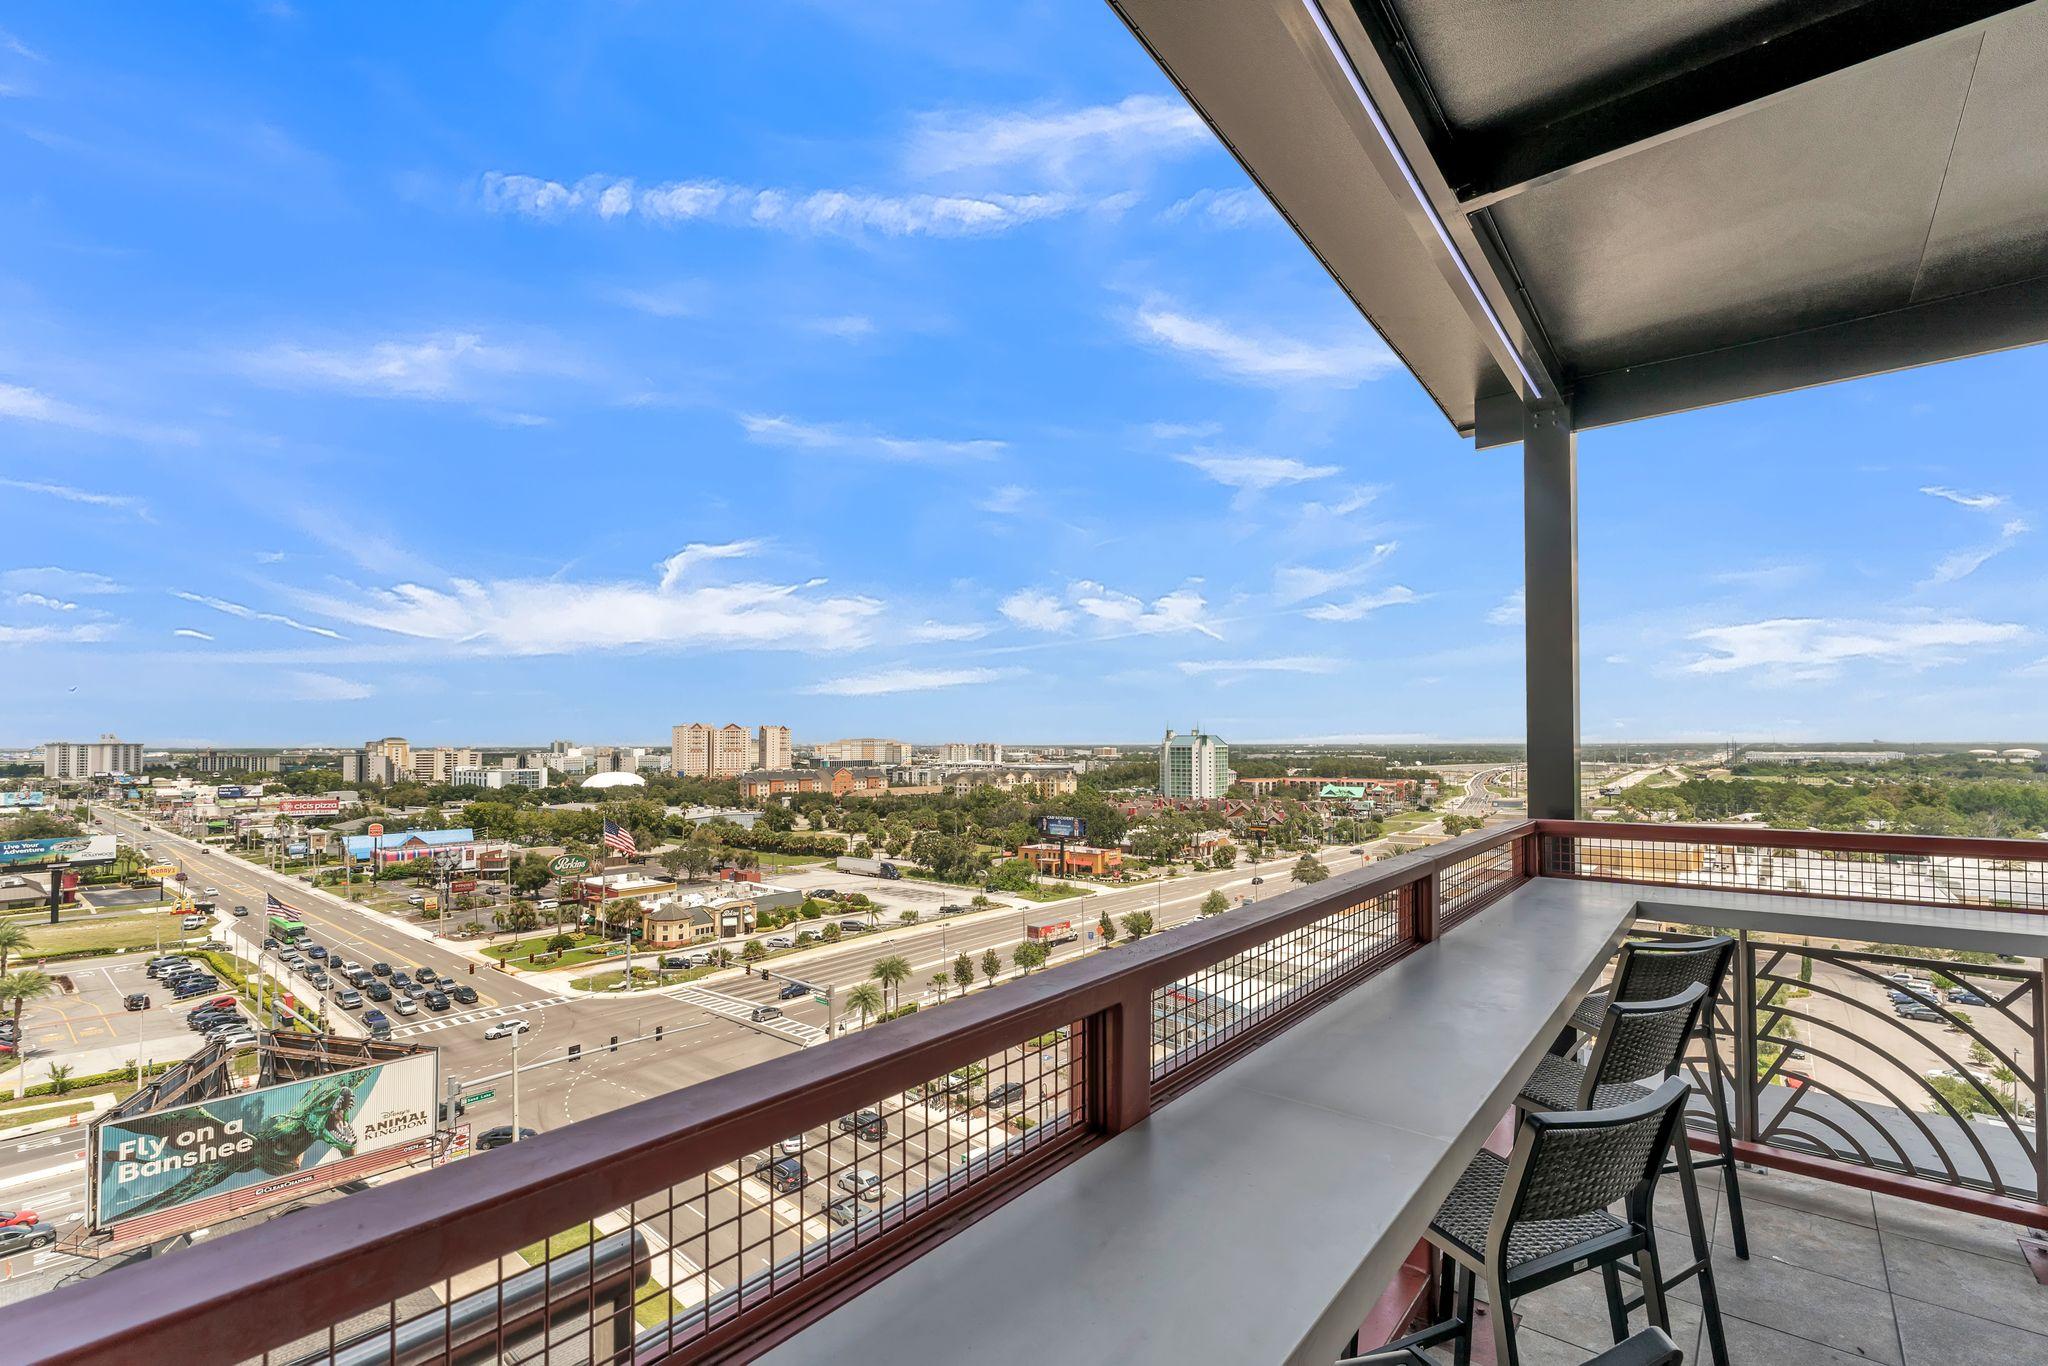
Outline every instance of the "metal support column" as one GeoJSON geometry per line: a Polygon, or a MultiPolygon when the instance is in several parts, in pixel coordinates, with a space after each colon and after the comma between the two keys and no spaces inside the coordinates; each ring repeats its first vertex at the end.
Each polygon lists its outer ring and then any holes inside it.
{"type": "Polygon", "coordinates": [[[1524,422],[1525,608],[1527,739],[1527,811],[1530,818],[1570,820],[1578,816],[1580,728],[1576,452],[1569,408],[1527,410],[1524,422]]]}

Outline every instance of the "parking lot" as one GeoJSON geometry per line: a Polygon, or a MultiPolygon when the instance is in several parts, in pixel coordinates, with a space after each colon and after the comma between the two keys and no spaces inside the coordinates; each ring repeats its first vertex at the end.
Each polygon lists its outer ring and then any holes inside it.
{"type": "Polygon", "coordinates": [[[72,990],[53,992],[24,1011],[24,1028],[32,1061],[69,1063],[73,1054],[105,1052],[109,1058],[131,1059],[139,1042],[148,1060],[180,1057],[192,1051],[194,1039],[183,1023],[183,1009],[173,1009],[169,993],[145,976],[145,954],[51,965],[50,974],[69,980],[72,990]],[[138,991],[151,997],[150,1009],[133,1013],[123,1008],[123,997],[138,991]]]}

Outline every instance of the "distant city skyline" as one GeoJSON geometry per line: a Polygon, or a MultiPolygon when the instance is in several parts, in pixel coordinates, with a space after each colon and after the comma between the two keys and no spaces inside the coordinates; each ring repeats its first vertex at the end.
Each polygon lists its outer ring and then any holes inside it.
{"type": "MultiPolygon", "coordinates": [[[[475,731],[640,735],[652,746],[677,716],[778,717],[806,736],[1068,734],[1106,744],[1195,720],[1236,742],[1515,743],[1523,731],[1520,457],[1460,440],[1106,7],[924,11],[914,29],[857,12],[770,4],[739,9],[619,7],[524,12],[140,8],[112,27],[83,7],[9,14],[0,60],[12,194],[0,207],[0,509],[0,644],[10,662],[0,746],[117,732],[200,746],[338,742],[385,730],[472,744],[475,731]]],[[[2036,737],[2048,664],[2048,470],[2010,422],[2014,399],[2048,383],[2048,353],[2038,348],[1583,434],[1579,450],[1583,733],[1589,744],[1671,734],[1817,744],[1848,735],[2036,737]]]]}

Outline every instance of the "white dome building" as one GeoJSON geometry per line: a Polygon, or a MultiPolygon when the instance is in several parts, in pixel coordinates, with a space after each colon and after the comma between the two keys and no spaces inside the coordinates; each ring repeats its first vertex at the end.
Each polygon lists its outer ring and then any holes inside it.
{"type": "Polygon", "coordinates": [[[585,789],[603,789],[633,787],[644,787],[646,783],[645,779],[636,773],[621,771],[608,771],[595,774],[583,780],[580,786],[585,789]]]}

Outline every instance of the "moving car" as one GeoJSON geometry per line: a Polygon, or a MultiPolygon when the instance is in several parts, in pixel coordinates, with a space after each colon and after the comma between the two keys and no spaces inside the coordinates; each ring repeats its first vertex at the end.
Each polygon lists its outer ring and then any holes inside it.
{"type": "Polygon", "coordinates": [[[249,909],[246,905],[238,904],[233,909],[232,914],[236,917],[246,917],[250,914],[249,909]]]}
{"type": "Polygon", "coordinates": [[[362,1021],[366,1026],[374,1028],[380,1025],[388,1027],[391,1023],[390,1017],[385,1015],[383,1011],[376,1009],[371,1009],[362,1016],[362,1021]]]}
{"type": "Polygon", "coordinates": [[[432,968],[423,965],[413,969],[412,976],[413,980],[424,985],[433,983],[439,979],[439,975],[432,968]]]}
{"type": "Polygon", "coordinates": [[[1014,1103],[1024,1095],[1025,1088],[1020,1082],[1010,1082],[991,1090],[983,1103],[989,1109],[1001,1108],[1014,1103]]]}
{"type": "Polygon", "coordinates": [[[58,1238],[55,1230],[37,1224],[0,1227],[0,1256],[10,1256],[23,1251],[38,1250],[52,1246],[58,1238]]]}
{"type": "Polygon", "coordinates": [[[431,990],[424,995],[423,1001],[428,1009],[435,1012],[442,1012],[450,1009],[450,999],[446,994],[438,990],[431,990]]]}
{"type": "Polygon", "coordinates": [[[373,980],[361,989],[372,1001],[383,1002],[393,999],[391,989],[382,982],[373,980]]]}
{"type": "Polygon", "coordinates": [[[764,1022],[781,1018],[783,1013],[779,1007],[771,1005],[755,1006],[750,1013],[750,1021],[755,1022],[764,1022]]]}
{"type": "Polygon", "coordinates": [[[34,1225],[40,1222],[40,1214],[31,1210],[23,1209],[15,1211],[0,1211],[0,1228],[34,1225]]]}
{"type": "Polygon", "coordinates": [[[514,1018],[495,1021],[482,1033],[485,1040],[495,1040],[529,1032],[529,1027],[525,1020],[514,1018]]]}
{"type": "Polygon", "coordinates": [[[353,1010],[361,1008],[364,1003],[364,999],[360,992],[353,987],[342,989],[336,993],[335,998],[336,1002],[345,1009],[353,1010]]]}
{"type": "Polygon", "coordinates": [[[390,964],[383,962],[373,962],[370,966],[370,970],[375,976],[389,978],[392,974],[392,968],[390,964]]]}
{"type": "Polygon", "coordinates": [[[786,1000],[800,998],[810,994],[812,988],[807,984],[800,982],[792,982],[785,985],[779,992],[779,999],[786,1000]]]}
{"type": "Polygon", "coordinates": [[[416,1014],[419,1007],[409,996],[401,995],[393,1003],[393,1009],[399,1016],[410,1016],[416,1014]]]}
{"type": "Polygon", "coordinates": [[[141,1011],[150,1009],[151,999],[147,994],[138,992],[125,995],[123,999],[124,1011],[141,1011]]]}
{"type": "Polygon", "coordinates": [[[329,958],[329,952],[324,946],[310,943],[305,946],[304,954],[307,958],[323,962],[329,958]]]}
{"type": "MultiPolygon", "coordinates": [[[[515,1142],[511,1125],[504,1125],[487,1129],[476,1138],[475,1147],[477,1151],[488,1151],[515,1142]]],[[[536,1137],[538,1131],[523,1126],[518,1129],[518,1140],[523,1141],[536,1137]]]]}
{"type": "Polygon", "coordinates": [[[219,894],[218,887],[208,886],[203,889],[205,897],[217,897],[219,894]]]}

